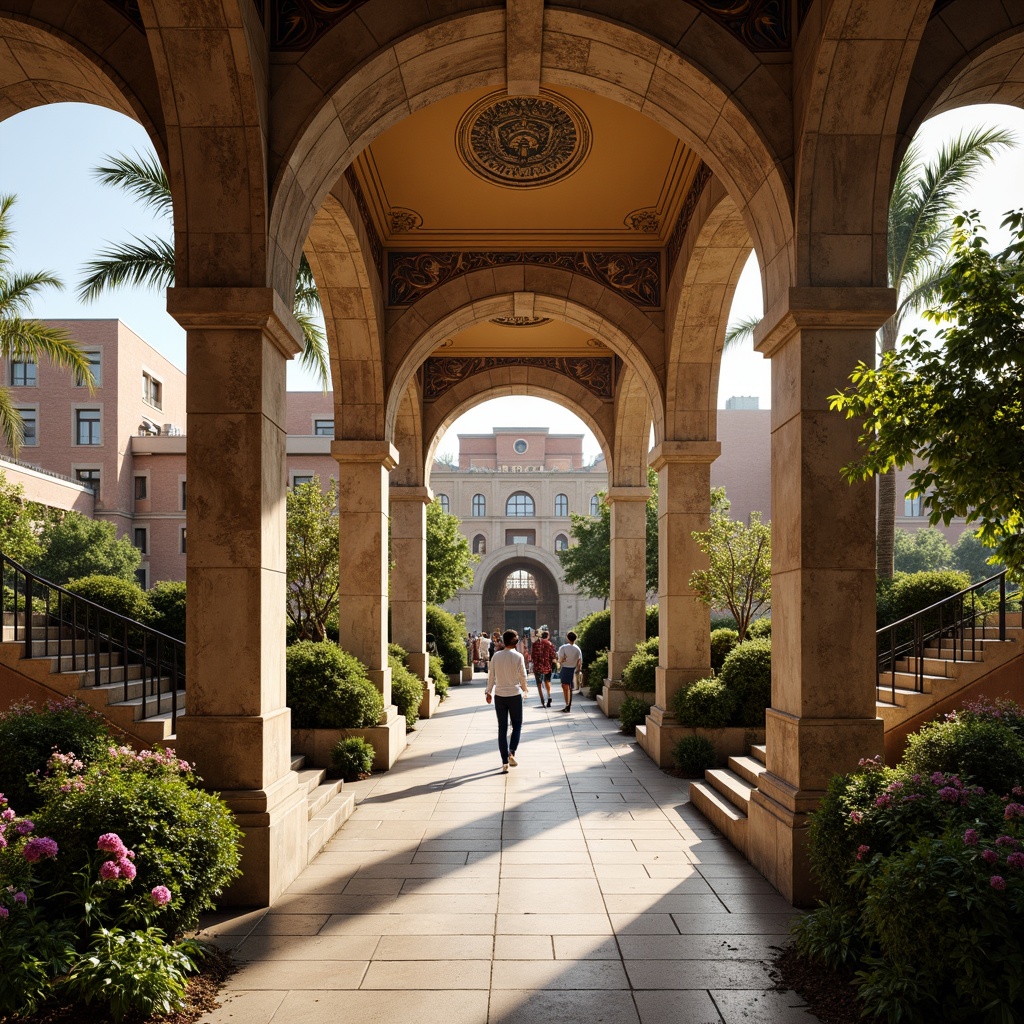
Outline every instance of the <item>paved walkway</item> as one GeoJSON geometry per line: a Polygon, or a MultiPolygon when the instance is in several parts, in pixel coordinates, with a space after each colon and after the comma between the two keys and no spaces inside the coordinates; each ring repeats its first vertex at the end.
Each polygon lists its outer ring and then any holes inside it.
{"type": "Polygon", "coordinates": [[[209,922],[208,932],[243,962],[206,1024],[337,1024],[547,1024],[809,1024],[815,1020],[794,993],[772,991],[767,962],[788,932],[792,909],[687,803],[686,784],[660,771],[587,700],[577,700],[570,714],[538,707],[535,687],[527,707],[518,766],[501,775],[493,709],[484,703],[482,678],[454,688],[434,719],[419,724],[405,753],[392,770],[356,785],[358,806],[353,816],[273,908],[209,922]]]}

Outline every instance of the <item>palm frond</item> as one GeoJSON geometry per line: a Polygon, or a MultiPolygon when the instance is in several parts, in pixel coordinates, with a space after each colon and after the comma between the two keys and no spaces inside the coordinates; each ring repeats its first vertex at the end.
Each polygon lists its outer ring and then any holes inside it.
{"type": "Polygon", "coordinates": [[[307,313],[319,314],[322,310],[318,291],[312,270],[304,252],[301,257],[296,278],[296,284],[294,302],[295,307],[307,313]]]}
{"type": "Polygon", "coordinates": [[[331,382],[330,367],[325,335],[312,315],[298,308],[297,303],[292,313],[302,329],[303,339],[303,349],[299,357],[299,364],[319,379],[324,394],[328,392],[331,382]]]}
{"type": "Polygon", "coordinates": [[[5,316],[0,318],[0,356],[6,359],[38,362],[44,357],[56,366],[72,370],[77,379],[82,379],[92,388],[94,382],[88,358],[65,330],[47,325],[39,320],[5,316]]]}
{"type": "Polygon", "coordinates": [[[0,317],[19,316],[28,312],[32,299],[38,291],[45,287],[64,288],[60,279],[50,272],[41,272],[16,274],[12,276],[0,275],[0,317]]]}
{"type": "Polygon", "coordinates": [[[81,301],[93,301],[105,290],[126,286],[140,286],[161,290],[172,285],[174,281],[175,262],[173,245],[165,239],[155,238],[138,239],[133,236],[135,242],[114,245],[98,254],[97,258],[86,264],[77,294],[81,301]]]}
{"type": "Polygon", "coordinates": [[[14,407],[9,390],[5,387],[0,387],[0,434],[16,458],[24,441],[24,424],[20,412],[14,407]]]}
{"type": "Polygon", "coordinates": [[[8,218],[9,212],[16,201],[16,197],[12,194],[1,194],[0,199],[0,270],[10,265],[10,256],[13,247],[12,240],[14,233],[8,218]]]}
{"type": "Polygon", "coordinates": [[[163,169],[154,153],[140,155],[137,151],[133,158],[120,153],[103,158],[109,162],[93,169],[93,174],[102,184],[124,190],[144,205],[165,216],[172,217],[173,203],[169,182],[163,169]]]}
{"type": "Polygon", "coordinates": [[[754,331],[763,318],[757,317],[747,317],[729,324],[725,334],[723,351],[736,347],[747,340],[752,340],[754,331]]]}

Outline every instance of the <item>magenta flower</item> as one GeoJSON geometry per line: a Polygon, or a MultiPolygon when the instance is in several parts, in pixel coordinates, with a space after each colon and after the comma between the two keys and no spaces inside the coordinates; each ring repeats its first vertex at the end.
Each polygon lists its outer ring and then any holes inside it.
{"type": "Polygon", "coordinates": [[[1019,845],[1019,841],[1013,837],[1008,835],[1004,835],[997,838],[995,842],[995,846],[1007,846],[1015,848],[1019,845]]]}
{"type": "Polygon", "coordinates": [[[856,860],[861,861],[865,855],[870,851],[870,846],[862,844],[857,848],[856,860]]]}
{"type": "Polygon", "coordinates": [[[114,833],[107,833],[100,836],[97,842],[97,849],[114,854],[117,858],[125,855],[126,851],[126,847],[118,835],[114,833]]]}
{"type": "Polygon", "coordinates": [[[861,811],[854,810],[849,813],[849,817],[851,821],[855,824],[860,824],[863,819],[863,815],[861,811]]]}
{"type": "Polygon", "coordinates": [[[161,885],[155,887],[151,890],[150,897],[155,906],[161,907],[166,905],[171,901],[172,897],[170,890],[166,887],[161,885]]]}
{"type": "Polygon", "coordinates": [[[15,830],[18,835],[22,836],[30,834],[35,828],[34,822],[28,819],[24,819],[15,825],[15,830]]]}
{"type": "Polygon", "coordinates": [[[0,920],[7,919],[9,916],[9,912],[6,907],[0,906],[0,920]]]}
{"type": "Polygon", "coordinates": [[[993,864],[998,862],[999,858],[998,854],[994,850],[986,849],[981,854],[982,858],[986,863],[993,864]]]}
{"type": "Polygon", "coordinates": [[[1007,804],[1004,810],[1004,819],[1009,820],[1019,817],[1024,817],[1024,805],[1012,802],[1007,804]]]}
{"type": "Polygon", "coordinates": [[[25,892],[19,891],[13,897],[15,902],[21,904],[27,904],[27,896],[25,892]]]}
{"type": "Polygon", "coordinates": [[[38,837],[29,840],[25,845],[22,851],[22,855],[27,862],[34,863],[47,858],[56,856],[58,852],[58,844],[50,837],[38,837]]]}
{"type": "Polygon", "coordinates": [[[938,795],[940,799],[946,802],[957,803],[960,798],[960,794],[959,790],[951,786],[947,786],[940,789],[938,795]]]}
{"type": "Polygon", "coordinates": [[[965,846],[977,846],[979,841],[979,833],[974,829],[967,829],[963,836],[963,842],[965,846]]]}
{"type": "Polygon", "coordinates": [[[99,870],[99,876],[102,881],[112,881],[120,878],[120,870],[117,863],[112,860],[107,860],[102,863],[99,870]]]}
{"type": "Polygon", "coordinates": [[[891,803],[891,797],[886,794],[882,794],[876,799],[875,804],[876,807],[883,808],[889,807],[891,803]]]}
{"type": "Polygon", "coordinates": [[[16,817],[15,813],[11,808],[7,808],[0,814],[0,818],[6,821],[11,821],[16,817]]]}
{"type": "Polygon", "coordinates": [[[136,877],[137,871],[134,864],[126,857],[118,857],[116,865],[119,870],[121,877],[131,882],[136,877]]]}
{"type": "Polygon", "coordinates": [[[992,876],[990,879],[990,884],[992,888],[999,890],[1005,890],[1006,886],[1005,879],[1001,876],[992,876]]]}
{"type": "Polygon", "coordinates": [[[1012,868],[1017,869],[1024,869],[1024,853],[1018,851],[1009,854],[1007,858],[1007,865],[1012,868]]]}

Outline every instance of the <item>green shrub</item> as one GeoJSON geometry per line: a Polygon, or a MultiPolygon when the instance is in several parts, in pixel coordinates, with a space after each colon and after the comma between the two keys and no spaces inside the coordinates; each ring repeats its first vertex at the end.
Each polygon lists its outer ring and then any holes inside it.
{"type": "Polygon", "coordinates": [[[738,624],[734,616],[730,614],[717,614],[710,617],[710,628],[712,631],[724,628],[733,630],[737,630],[738,624]]]}
{"type": "Polygon", "coordinates": [[[762,617],[753,621],[749,626],[746,633],[746,638],[757,639],[771,637],[772,633],[772,621],[770,617],[762,617]]]}
{"type": "Polygon", "coordinates": [[[611,613],[609,609],[604,609],[590,614],[579,621],[574,630],[577,634],[577,644],[580,648],[584,667],[589,666],[601,651],[609,650],[611,646],[611,613]]]}
{"type": "Polygon", "coordinates": [[[388,659],[392,674],[391,685],[392,701],[406,720],[407,729],[414,729],[419,717],[419,708],[423,695],[422,681],[405,667],[401,660],[391,654],[388,659]]]}
{"type": "Polygon", "coordinates": [[[332,767],[345,782],[354,782],[369,776],[372,770],[375,753],[373,746],[361,737],[349,737],[339,741],[332,750],[331,757],[332,767]]]}
{"type": "Polygon", "coordinates": [[[935,772],[954,774],[996,793],[1009,793],[1012,788],[1024,784],[1024,741],[1010,728],[1000,722],[981,719],[955,718],[951,720],[928,723],[915,734],[909,736],[901,765],[908,771],[929,776],[935,772]]]}
{"type": "Polygon", "coordinates": [[[711,667],[716,671],[720,669],[726,656],[730,653],[737,644],[739,635],[737,630],[728,628],[719,628],[713,630],[710,635],[711,667]]]}
{"type": "Polygon", "coordinates": [[[658,654],[644,651],[639,648],[631,658],[624,668],[622,674],[623,685],[626,690],[641,693],[655,693],[656,681],[656,671],[658,664],[658,654]]]}
{"type": "Polygon", "coordinates": [[[941,570],[912,573],[895,573],[891,580],[879,580],[876,584],[876,620],[879,629],[924,609],[970,586],[970,578],[967,573],[950,570],[941,570]]]}
{"type": "Polygon", "coordinates": [[[429,658],[429,673],[435,684],[435,691],[439,696],[441,701],[445,700],[448,694],[450,685],[448,677],[444,669],[443,663],[439,656],[432,654],[429,658]]]}
{"type": "Polygon", "coordinates": [[[158,630],[183,642],[186,638],[186,584],[182,581],[160,581],[147,594],[153,613],[152,625],[158,630]]]}
{"type": "Polygon", "coordinates": [[[672,756],[676,768],[684,777],[701,778],[708,769],[715,767],[717,761],[717,755],[713,744],[706,737],[698,735],[680,737],[673,750],[672,756]]]}
{"type": "Polygon", "coordinates": [[[601,693],[609,670],[608,652],[604,651],[597,655],[591,663],[584,668],[590,696],[596,699],[597,694],[601,693]]]}
{"type": "Polygon", "coordinates": [[[771,642],[769,638],[746,641],[738,646],[725,658],[719,676],[736,701],[736,712],[731,725],[752,728],[765,728],[765,709],[771,704],[771,642]]]}
{"type": "Polygon", "coordinates": [[[805,958],[834,970],[850,970],[856,966],[861,954],[862,944],[859,939],[857,915],[846,907],[833,904],[823,904],[813,913],[800,916],[794,923],[792,933],[797,949],[805,958]]]}
{"type": "Polygon", "coordinates": [[[687,727],[713,729],[722,728],[728,725],[735,711],[736,697],[720,679],[704,679],[695,682],[677,691],[672,700],[672,709],[680,724],[687,727]]]}
{"type": "Polygon", "coordinates": [[[292,723],[294,728],[361,728],[376,725],[383,714],[383,698],[368,678],[365,666],[353,656],[329,642],[299,641],[288,648],[286,654],[287,699],[292,711],[292,723]]]}
{"type": "Polygon", "coordinates": [[[66,585],[67,590],[116,613],[144,624],[149,624],[153,618],[153,610],[146,592],[133,581],[128,581],[115,576],[92,575],[70,580],[66,585]]]}
{"type": "Polygon", "coordinates": [[[90,763],[103,754],[110,745],[111,737],[104,718],[82,703],[71,697],[51,701],[41,710],[30,702],[14,704],[5,712],[0,713],[0,791],[17,811],[24,814],[35,810],[39,803],[39,796],[27,779],[35,773],[44,771],[54,750],[74,755],[85,764],[90,763]]]}
{"type": "Polygon", "coordinates": [[[644,723],[650,711],[651,705],[640,698],[631,696],[624,699],[620,708],[619,714],[620,728],[622,732],[628,735],[635,735],[636,726],[644,723]]]}
{"type": "Polygon", "coordinates": [[[659,610],[658,605],[647,606],[645,613],[645,634],[646,638],[651,638],[659,636],[659,610]]]}
{"type": "Polygon", "coordinates": [[[76,873],[93,858],[100,834],[115,833],[135,855],[136,878],[132,885],[110,891],[104,908],[113,914],[121,906],[130,905],[152,913],[153,908],[147,896],[154,886],[167,886],[173,894],[172,902],[160,911],[159,922],[171,936],[195,926],[201,912],[214,908],[215,900],[239,874],[241,832],[229,808],[214,794],[204,791],[186,763],[178,760],[171,751],[137,752],[123,746],[79,770],[69,759],[53,759],[49,776],[39,785],[44,804],[34,816],[36,834],[56,838],[60,849],[59,857],[39,863],[39,874],[55,894],[77,889],[76,873]]]}
{"type": "Polygon", "coordinates": [[[437,654],[441,658],[446,674],[459,672],[467,663],[467,657],[465,639],[465,631],[455,616],[432,604],[427,604],[426,609],[426,630],[434,636],[437,654]]]}

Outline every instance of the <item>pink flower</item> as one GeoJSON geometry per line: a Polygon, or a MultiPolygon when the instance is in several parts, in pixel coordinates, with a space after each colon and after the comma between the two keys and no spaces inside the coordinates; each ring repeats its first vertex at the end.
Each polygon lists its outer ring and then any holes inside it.
{"type": "Polygon", "coordinates": [[[1012,802],[1007,804],[1004,810],[1004,819],[1009,820],[1019,817],[1024,817],[1024,805],[1012,802]]]}
{"type": "Polygon", "coordinates": [[[1004,878],[1000,876],[992,876],[990,879],[990,884],[992,888],[999,890],[1005,890],[1006,886],[1006,883],[1004,878]]]}
{"type": "Polygon", "coordinates": [[[137,871],[134,864],[126,857],[118,857],[116,865],[119,870],[121,877],[131,882],[136,877],[137,871]]]}
{"type": "Polygon", "coordinates": [[[107,833],[100,836],[97,842],[97,849],[114,854],[115,856],[120,857],[126,853],[126,847],[118,835],[114,833],[107,833]]]}
{"type": "Polygon", "coordinates": [[[107,860],[102,863],[99,870],[99,876],[102,881],[112,881],[120,878],[120,870],[117,863],[112,860],[107,860]]]}
{"type": "Polygon", "coordinates": [[[960,795],[959,790],[951,786],[947,786],[940,789],[938,795],[940,799],[946,802],[950,802],[955,803],[959,801],[960,795]]]}
{"type": "Polygon", "coordinates": [[[1020,869],[1024,868],[1024,853],[1018,851],[1009,854],[1007,858],[1007,865],[1012,868],[1016,869],[1020,869]]]}
{"type": "Polygon", "coordinates": [[[862,844],[857,848],[856,860],[861,861],[865,855],[870,851],[870,846],[862,844]]]}
{"type": "Polygon", "coordinates": [[[171,901],[172,897],[170,890],[166,887],[161,885],[155,887],[151,890],[150,897],[155,906],[161,907],[166,905],[171,901]]]}
{"type": "Polygon", "coordinates": [[[22,851],[22,855],[27,862],[34,863],[47,858],[56,856],[58,852],[58,845],[51,837],[39,837],[28,840],[22,851]]]}
{"type": "Polygon", "coordinates": [[[1009,846],[1015,848],[1019,845],[1019,841],[1013,837],[1008,835],[1004,835],[997,838],[995,842],[995,846],[1009,846]]]}
{"type": "Polygon", "coordinates": [[[16,817],[15,813],[11,808],[7,808],[0,815],[4,821],[11,821],[16,817]]]}
{"type": "Polygon", "coordinates": [[[994,850],[986,849],[981,854],[982,858],[986,863],[993,864],[998,862],[999,858],[998,854],[994,850]]]}
{"type": "Polygon", "coordinates": [[[0,906],[0,920],[7,919],[9,916],[9,912],[6,907],[0,906]]]}
{"type": "Polygon", "coordinates": [[[876,807],[883,808],[889,807],[891,803],[891,797],[886,794],[882,794],[876,799],[875,804],[876,807]]]}
{"type": "Polygon", "coordinates": [[[963,836],[963,842],[965,846],[977,846],[979,841],[979,833],[974,829],[967,829],[963,836]]]}
{"type": "Polygon", "coordinates": [[[856,810],[852,810],[849,815],[850,820],[855,824],[859,824],[863,821],[863,816],[862,812],[856,810]]]}
{"type": "Polygon", "coordinates": [[[22,836],[30,834],[35,828],[34,822],[28,819],[24,819],[15,825],[15,830],[18,835],[22,836]]]}

